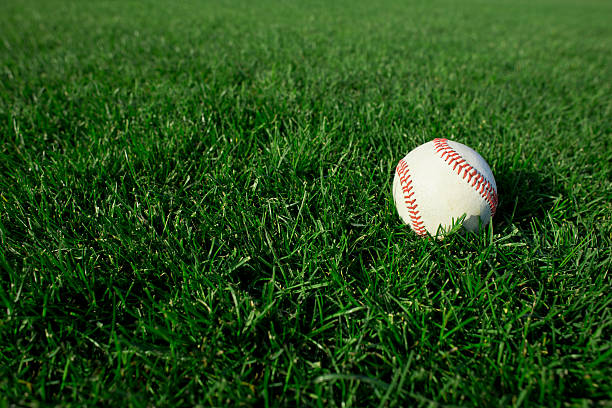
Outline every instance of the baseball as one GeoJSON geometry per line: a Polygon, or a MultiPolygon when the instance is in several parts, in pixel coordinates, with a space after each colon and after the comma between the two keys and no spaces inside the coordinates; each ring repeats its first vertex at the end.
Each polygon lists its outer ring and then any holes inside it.
{"type": "Polygon", "coordinates": [[[476,231],[480,225],[486,225],[495,213],[498,201],[496,182],[488,164],[476,151],[460,143],[441,138],[438,138],[417,147],[400,160],[396,168],[393,184],[393,198],[400,217],[419,236],[444,234],[450,230],[454,223],[464,216],[462,224],[467,230],[476,231]]]}

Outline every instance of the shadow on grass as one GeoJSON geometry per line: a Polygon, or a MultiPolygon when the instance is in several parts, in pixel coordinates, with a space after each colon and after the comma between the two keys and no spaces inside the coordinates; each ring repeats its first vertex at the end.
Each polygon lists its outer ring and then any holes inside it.
{"type": "Polygon", "coordinates": [[[545,169],[541,171],[526,168],[516,169],[504,166],[495,176],[498,190],[499,202],[495,218],[496,227],[502,230],[511,225],[517,225],[520,229],[528,227],[531,219],[544,216],[554,205],[556,200],[566,195],[565,191],[555,184],[552,177],[546,173],[545,169]]]}

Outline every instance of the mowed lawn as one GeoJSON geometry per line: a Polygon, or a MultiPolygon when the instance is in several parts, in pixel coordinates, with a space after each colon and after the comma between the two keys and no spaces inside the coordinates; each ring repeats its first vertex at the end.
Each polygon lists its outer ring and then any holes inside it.
{"type": "Polygon", "coordinates": [[[0,405],[237,406],[607,406],[612,400],[612,3],[603,0],[467,1],[167,1],[4,0],[0,7],[0,405]],[[500,203],[491,228],[476,234],[455,234],[442,241],[419,238],[400,221],[393,203],[391,185],[395,164],[411,149],[438,136],[470,145],[488,161],[497,181],[500,203]]]}

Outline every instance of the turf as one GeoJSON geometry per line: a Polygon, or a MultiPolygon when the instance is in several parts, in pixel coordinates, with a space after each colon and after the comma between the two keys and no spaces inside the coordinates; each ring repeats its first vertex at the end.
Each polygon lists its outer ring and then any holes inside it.
{"type": "Polygon", "coordinates": [[[143,1],[6,0],[0,7],[0,405],[258,406],[605,406],[612,402],[612,294],[611,290],[612,204],[612,3],[605,1],[334,1],[143,1]],[[477,234],[454,234],[442,242],[417,238],[398,218],[390,192],[394,166],[410,149],[439,136],[472,146],[489,162],[497,180],[500,204],[491,228],[477,234]]]}

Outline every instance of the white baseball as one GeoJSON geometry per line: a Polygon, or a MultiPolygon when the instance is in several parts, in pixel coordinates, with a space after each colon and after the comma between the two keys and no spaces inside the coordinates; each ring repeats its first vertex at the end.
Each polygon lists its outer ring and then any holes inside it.
{"type": "Polygon", "coordinates": [[[453,223],[465,215],[462,226],[474,232],[481,225],[486,225],[495,213],[498,201],[496,183],[488,164],[476,151],[460,143],[438,138],[419,146],[407,154],[397,165],[393,185],[393,196],[400,218],[420,236],[430,235],[436,236],[440,227],[442,233],[449,230],[453,223]]]}

